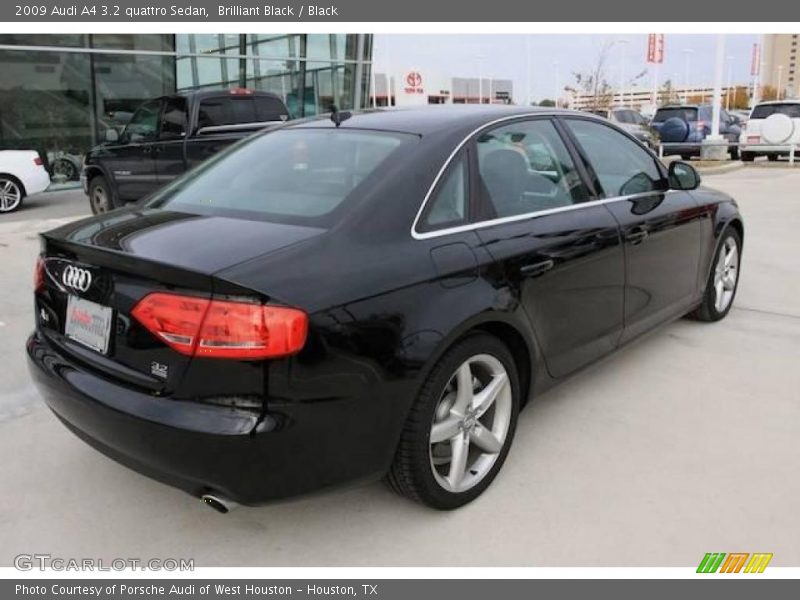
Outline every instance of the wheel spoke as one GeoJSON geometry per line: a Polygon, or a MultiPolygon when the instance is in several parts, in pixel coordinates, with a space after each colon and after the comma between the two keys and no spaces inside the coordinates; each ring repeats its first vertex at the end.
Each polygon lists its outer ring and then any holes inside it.
{"type": "Polygon", "coordinates": [[[459,433],[459,424],[461,419],[457,416],[451,415],[446,418],[442,421],[434,424],[431,431],[430,440],[431,444],[443,442],[453,437],[459,433]]]}
{"type": "Polygon", "coordinates": [[[732,246],[728,251],[725,256],[724,266],[727,268],[734,264],[738,257],[738,252],[735,246],[732,246]]]}
{"type": "Polygon", "coordinates": [[[494,376],[490,382],[479,393],[474,396],[473,403],[473,407],[478,418],[486,412],[495,401],[498,395],[504,388],[508,382],[508,378],[505,373],[501,373],[494,376]]]}
{"type": "Polygon", "coordinates": [[[734,289],[736,280],[735,273],[731,272],[723,278],[723,285],[724,289],[729,291],[734,289]]]}
{"type": "Polygon", "coordinates": [[[500,452],[503,446],[502,441],[489,429],[478,424],[470,433],[470,440],[485,452],[491,454],[496,454],[500,452]]]}
{"type": "Polygon", "coordinates": [[[465,415],[473,400],[473,391],[472,374],[469,363],[465,362],[458,370],[456,374],[457,393],[455,402],[451,411],[461,416],[465,415]]]}
{"type": "Polygon", "coordinates": [[[457,435],[451,439],[451,462],[447,480],[452,490],[457,490],[463,480],[467,466],[467,462],[469,451],[469,439],[461,435],[457,435]]]}
{"type": "Polygon", "coordinates": [[[724,308],[724,284],[721,279],[715,286],[716,295],[715,302],[715,306],[716,310],[721,312],[724,308]]]}

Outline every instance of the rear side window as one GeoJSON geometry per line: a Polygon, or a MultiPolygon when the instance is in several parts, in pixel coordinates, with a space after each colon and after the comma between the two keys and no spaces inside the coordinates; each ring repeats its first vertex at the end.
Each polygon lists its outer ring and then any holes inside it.
{"type": "Polygon", "coordinates": [[[800,118],[800,104],[788,104],[766,104],[758,105],[754,108],[750,117],[752,119],[765,119],[774,114],[784,114],[792,118],[800,118]]]}
{"type": "Polygon", "coordinates": [[[259,136],[223,152],[168,186],[154,198],[150,205],[185,212],[325,226],[329,221],[326,217],[352,195],[357,196],[357,189],[405,142],[416,140],[416,136],[372,131],[304,128],[275,131],[259,136]]]}
{"type": "Polygon", "coordinates": [[[666,183],[653,157],[637,143],[618,131],[600,123],[571,119],[566,121],[592,166],[607,197],[625,196],[665,189],[666,183]]]}
{"type": "Polygon", "coordinates": [[[282,121],[288,118],[287,110],[281,101],[276,98],[260,96],[223,96],[203,99],[199,105],[198,127],[209,127],[268,121],[282,121]]]}
{"type": "Polygon", "coordinates": [[[447,226],[455,226],[465,223],[467,219],[467,170],[463,156],[453,162],[445,173],[442,183],[438,187],[423,218],[420,228],[423,232],[447,226]]]}
{"type": "Polygon", "coordinates": [[[663,122],[671,118],[677,118],[686,121],[697,121],[697,108],[685,107],[675,107],[673,108],[662,108],[657,110],[653,119],[656,122],[663,122]]]}
{"type": "Polygon", "coordinates": [[[161,104],[161,100],[155,100],[143,104],[134,114],[124,130],[124,137],[131,142],[137,142],[151,140],[155,139],[158,131],[159,119],[161,104]]]}
{"type": "Polygon", "coordinates": [[[514,122],[483,133],[477,140],[480,192],[479,208],[481,213],[489,218],[500,218],[531,213],[571,205],[588,199],[589,194],[559,134],[550,120],[539,120],[514,122]]]}

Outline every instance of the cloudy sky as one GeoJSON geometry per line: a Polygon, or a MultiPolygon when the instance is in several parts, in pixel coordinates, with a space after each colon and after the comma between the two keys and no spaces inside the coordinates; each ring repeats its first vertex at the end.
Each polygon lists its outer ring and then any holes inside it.
{"type": "MultiPolygon", "coordinates": [[[[651,90],[652,67],[646,63],[647,35],[567,35],[563,34],[507,35],[444,34],[438,35],[376,34],[374,54],[377,72],[400,72],[408,69],[431,70],[450,76],[477,76],[513,79],[515,99],[521,104],[528,88],[526,47],[530,47],[530,87],[532,100],[554,97],[555,91],[573,82],[572,72],[587,70],[593,65],[604,43],[616,41],[610,52],[606,70],[609,83],[617,87],[624,68],[625,80],[647,69],[648,73],[637,84],[651,90]]],[[[668,34],[665,38],[665,62],[660,67],[658,80],[671,79],[682,87],[686,80],[686,62],[688,57],[689,84],[694,85],[713,84],[714,61],[717,36],[668,34]]],[[[727,82],[729,64],[733,83],[749,83],[752,45],[761,40],[759,35],[726,35],[724,84],[727,82]]]]}

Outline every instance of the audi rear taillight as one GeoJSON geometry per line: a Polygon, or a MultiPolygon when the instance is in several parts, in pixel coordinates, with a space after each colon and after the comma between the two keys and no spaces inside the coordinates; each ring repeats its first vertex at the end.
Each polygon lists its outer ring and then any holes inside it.
{"type": "Polygon", "coordinates": [[[37,256],[34,273],[34,292],[37,293],[41,291],[45,288],[45,269],[44,260],[42,256],[37,256]]]}
{"type": "Polygon", "coordinates": [[[299,352],[305,344],[308,326],[308,316],[301,310],[286,307],[202,298],[166,293],[151,293],[134,306],[132,314],[144,327],[172,348],[184,355],[213,358],[246,359],[261,359],[283,357],[299,352]]]}
{"type": "Polygon", "coordinates": [[[36,166],[43,166],[44,163],[43,162],[42,158],[39,156],[38,156],[34,158],[33,161],[36,166]]]}

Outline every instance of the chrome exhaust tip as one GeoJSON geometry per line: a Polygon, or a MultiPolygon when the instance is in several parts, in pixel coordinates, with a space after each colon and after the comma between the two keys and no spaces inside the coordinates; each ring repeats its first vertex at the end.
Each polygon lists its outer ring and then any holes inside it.
{"type": "Polygon", "coordinates": [[[203,503],[220,513],[224,514],[228,513],[238,506],[238,504],[229,499],[213,494],[205,494],[200,497],[203,503]]]}

